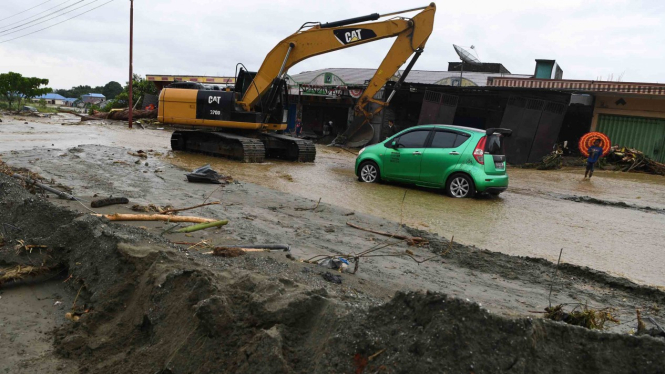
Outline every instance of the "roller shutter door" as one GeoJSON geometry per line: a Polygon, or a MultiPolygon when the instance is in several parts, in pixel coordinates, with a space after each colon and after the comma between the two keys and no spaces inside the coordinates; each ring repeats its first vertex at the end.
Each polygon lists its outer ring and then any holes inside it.
{"type": "Polygon", "coordinates": [[[598,131],[607,135],[610,139],[613,145],[618,145],[633,148],[641,151],[658,162],[665,162],[665,119],[600,114],[598,121],[598,131]]]}

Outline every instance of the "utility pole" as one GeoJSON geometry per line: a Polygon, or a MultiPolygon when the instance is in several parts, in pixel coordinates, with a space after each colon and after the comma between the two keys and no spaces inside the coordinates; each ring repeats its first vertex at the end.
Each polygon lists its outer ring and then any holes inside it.
{"type": "Polygon", "coordinates": [[[129,101],[128,122],[130,130],[133,126],[132,120],[133,114],[133,0],[130,0],[130,33],[129,70],[129,101]]]}

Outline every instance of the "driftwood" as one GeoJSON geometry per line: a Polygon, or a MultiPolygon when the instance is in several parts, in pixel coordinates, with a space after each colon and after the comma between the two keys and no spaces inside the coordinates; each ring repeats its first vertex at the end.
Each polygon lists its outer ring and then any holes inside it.
{"type": "Polygon", "coordinates": [[[189,216],[177,216],[158,214],[149,215],[135,214],[93,214],[94,216],[107,218],[112,221],[161,221],[178,222],[201,223],[206,223],[217,222],[217,220],[205,218],[189,216]]]}
{"type": "Polygon", "coordinates": [[[214,202],[197,205],[192,207],[176,209],[171,209],[165,210],[161,212],[163,214],[167,214],[179,212],[194,209],[201,207],[212,205],[216,205],[220,204],[220,201],[216,201],[214,202]]]}
{"type": "Polygon", "coordinates": [[[410,245],[419,244],[427,244],[428,242],[427,240],[421,237],[411,237],[379,231],[361,227],[351,223],[347,222],[346,224],[351,227],[361,230],[381,235],[398,239],[407,241],[410,245]]]}

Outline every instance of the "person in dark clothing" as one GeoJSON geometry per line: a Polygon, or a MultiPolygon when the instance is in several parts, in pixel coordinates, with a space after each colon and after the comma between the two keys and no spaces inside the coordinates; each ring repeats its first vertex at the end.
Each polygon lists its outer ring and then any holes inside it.
{"type": "Polygon", "coordinates": [[[300,137],[302,133],[302,121],[299,119],[297,119],[296,122],[296,137],[300,137]]]}
{"type": "Polygon", "coordinates": [[[588,152],[589,156],[587,160],[586,170],[584,178],[585,180],[588,176],[589,180],[592,176],[595,168],[595,164],[596,164],[603,153],[603,149],[600,147],[601,141],[600,139],[596,139],[593,144],[593,146],[589,147],[588,152]]]}
{"type": "Polygon", "coordinates": [[[389,120],[388,122],[388,126],[386,130],[385,138],[383,139],[387,139],[391,137],[397,133],[394,123],[392,120],[389,120]]]}

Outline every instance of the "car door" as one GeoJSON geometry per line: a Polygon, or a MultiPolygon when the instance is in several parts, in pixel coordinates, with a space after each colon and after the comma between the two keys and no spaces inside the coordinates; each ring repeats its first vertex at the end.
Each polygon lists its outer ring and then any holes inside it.
{"type": "Polygon", "coordinates": [[[467,146],[467,141],[471,135],[461,132],[442,130],[435,130],[429,145],[424,151],[422,157],[420,180],[422,184],[429,185],[443,186],[445,179],[457,165],[463,152],[467,146]]]}
{"type": "Polygon", "coordinates": [[[385,176],[389,179],[411,182],[417,182],[419,178],[422,158],[426,143],[431,132],[431,129],[422,129],[408,132],[401,135],[389,143],[383,157],[383,161],[385,176]]]}

